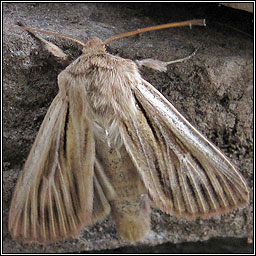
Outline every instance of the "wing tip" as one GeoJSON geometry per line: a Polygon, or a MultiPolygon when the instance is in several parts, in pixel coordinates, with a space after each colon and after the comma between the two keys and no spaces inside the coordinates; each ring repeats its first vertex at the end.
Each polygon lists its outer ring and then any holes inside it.
{"type": "Polygon", "coordinates": [[[249,196],[248,199],[247,199],[232,206],[226,207],[225,208],[221,207],[215,210],[210,209],[207,213],[207,211],[203,212],[191,212],[179,211],[172,209],[171,211],[166,209],[160,209],[164,212],[170,215],[172,215],[176,217],[177,218],[183,218],[189,221],[192,221],[198,218],[205,219],[209,219],[222,215],[230,214],[230,213],[241,210],[246,207],[248,206],[249,200],[249,196]]]}

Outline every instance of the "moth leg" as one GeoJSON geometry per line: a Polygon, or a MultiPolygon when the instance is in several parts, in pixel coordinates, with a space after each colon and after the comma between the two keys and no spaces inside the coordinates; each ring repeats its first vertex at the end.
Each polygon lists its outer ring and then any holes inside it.
{"type": "Polygon", "coordinates": [[[154,59],[148,58],[150,59],[136,60],[135,62],[139,68],[143,66],[156,70],[162,72],[166,72],[167,70],[167,66],[171,64],[177,63],[185,61],[189,59],[193,56],[195,55],[198,50],[198,47],[193,53],[183,58],[167,62],[162,61],[154,59]]]}
{"type": "Polygon", "coordinates": [[[93,203],[92,220],[92,224],[102,221],[110,214],[111,209],[108,201],[100,185],[96,176],[95,174],[94,176],[94,194],[93,203]]]}
{"type": "MultiPolygon", "coordinates": [[[[48,51],[56,57],[60,59],[65,67],[70,64],[70,60],[69,62],[68,57],[59,47],[52,43],[46,40],[40,36],[30,31],[27,31],[31,36],[35,38],[44,43],[45,46],[48,51]]],[[[24,27],[24,25],[20,22],[18,22],[18,25],[22,27],[24,27]]]]}

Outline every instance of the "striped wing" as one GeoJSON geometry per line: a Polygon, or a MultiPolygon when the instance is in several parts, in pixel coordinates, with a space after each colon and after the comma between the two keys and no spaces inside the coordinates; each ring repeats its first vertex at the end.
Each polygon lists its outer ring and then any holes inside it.
{"type": "MultiPolygon", "coordinates": [[[[91,129],[81,110],[74,103],[72,106],[67,97],[59,93],[55,98],[50,107],[44,119],[23,170],[18,180],[12,199],[9,216],[9,230],[13,238],[26,242],[35,242],[45,244],[69,238],[74,237],[79,233],[82,227],[92,223],[93,198],[93,193],[96,193],[96,198],[98,198],[101,192],[96,179],[94,181],[95,189],[93,185],[93,179],[95,156],[94,140],[91,129]]],[[[93,207],[100,210],[99,203],[93,207]]]]}
{"type": "Polygon", "coordinates": [[[183,217],[189,219],[193,219],[197,217],[208,218],[212,216],[232,211],[232,210],[245,205],[248,201],[249,194],[245,181],[241,175],[221,152],[210,142],[197,131],[153,86],[144,80],[134,89],[134,94],[137,102],[138,110],[137,120],[125,120],[121,122],[121,135],[127,150],[136,166],[155,205],[165,212],[178,217],[183,217]]]}

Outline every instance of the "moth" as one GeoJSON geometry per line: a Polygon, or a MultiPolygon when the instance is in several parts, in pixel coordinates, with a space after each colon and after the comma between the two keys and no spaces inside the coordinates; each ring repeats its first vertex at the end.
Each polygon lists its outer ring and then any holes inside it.
{"type": "MultiPolygon", "coordinates": [[[[59,92],[51,104],[41,126],[24,167],[18,179],[11,203],[9,215],[9,230],[12,237],[25,243],[34,242],[41,244],[47,244],[77,237],[83,228],[103,220],[111,214],[120,237],[131,242],[142,241],[150,230],[150,217],[151,205],[170,215],[191,220],[198,217],[206,218],[230,212],[247,204],[249,199],[249,193],[245,180],[224,154],[188,122],[167,99],[148,82],[141,77],[138,66],[134,61],[115,56],[106,52],[105,45],[115,39],[155,29],[177,26],[205,25],[203,20],[193,20],[188,22],[175,23],[133,31],[112,37],[104,42],[97,38],[90,39],[86,44],[64,35],[57,35],[73,40],[83,46],[83,54],[58,75],[59,92]]],[[[65,53],[55,45],[36,35],[56,57],[66,59],[65,53]]],[[[155,60],[145,60],[138,63],[163,71],[168,63],[155,60]]],[[[27,31],[57,34],[29,28],[19,27],[27,31]]]]}

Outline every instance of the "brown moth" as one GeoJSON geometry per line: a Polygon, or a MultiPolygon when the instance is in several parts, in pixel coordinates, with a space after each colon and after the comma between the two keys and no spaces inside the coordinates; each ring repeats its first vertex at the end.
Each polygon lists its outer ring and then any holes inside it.
{"type": "MultiPolygon", "coordinates": [[[[74,40],[83,46],[83,54],[58,75],[59,91],[48,110],[18,181],[12,199],[9,216],[9,230],[13,238],[25,242],[32,242],[46,244],[76,237],[83,228],[104,219],[111,213],[120,237],[132,242],[143,240],[150,229],[150,204],[168,214],[192,220],[198,217],[206,218],[230,212],[247,204],[249,197],[247,186],[243,177],[223,154],[185,119],[153,86],[142,78],[135,62],[106,53],[105,44],[115,39],[147,31],[153,28],[148,28],[112,37],[104,42],[95,37],[84,44],[74,40]]],[[[145,60],[138,63],[163,71],[168,63],[152,60],[145,60]]],[[[61,58],[66,57],[61,49],[40,37],[36,36],[45,43],[49,51],[61,58]]],[[[156,29],[173,26],[204,25],[203,20],[195,20],[156,27],[156,29]]],[[[40,30],[20,28],[32,32],[40,30]]],[[[42,33],[54,34],[49,32],[42,33]]]]}

